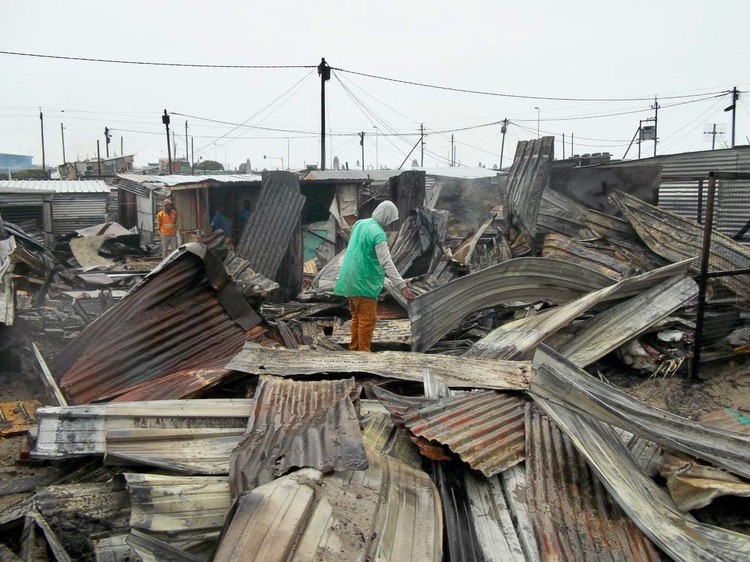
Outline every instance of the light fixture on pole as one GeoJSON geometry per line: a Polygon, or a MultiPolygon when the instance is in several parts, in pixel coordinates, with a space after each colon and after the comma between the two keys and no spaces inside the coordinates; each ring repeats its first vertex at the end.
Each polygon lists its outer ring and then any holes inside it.
{"type": "Polygon", "coordinates": [[[276,159],[281,161],[281,168],[283,171],[284,167],[284,158],[282,157],[270,156],[264,155],[263,158],[266,159],[276,159]]]}

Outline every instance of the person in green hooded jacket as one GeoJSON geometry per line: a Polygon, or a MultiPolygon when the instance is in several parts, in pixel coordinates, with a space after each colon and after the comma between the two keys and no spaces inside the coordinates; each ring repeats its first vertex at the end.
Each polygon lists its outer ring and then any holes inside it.
{"type": "Polygon", "coordinates": [[[414,300],[414,296],[395,267],[391,257],[384,228],[399,219],[397,206],[390,201],[384,201],[377,206],[370,218],[357,221],[352,228],[351,235],[338,278],[334,288],[334,294],[347,297],[351,313],[351,339],[349,350],[370,351],[373,333],[377,318],[377,298],[382,290],[386,276],[408,301],[414,300]]]}

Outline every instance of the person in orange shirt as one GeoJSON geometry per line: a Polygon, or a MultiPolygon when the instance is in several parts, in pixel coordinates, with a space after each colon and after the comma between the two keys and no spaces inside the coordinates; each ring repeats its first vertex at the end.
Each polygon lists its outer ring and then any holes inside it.
{"type": "Polygon", "coordinates": [[[158,229],[161,237],[162,249],[163,258],[167,256],[169,252],[174,250],[178,247],[177,234],[177,212],[173,207],[173,202],[169,199],[164,200],[164,209],[157,214],[157,219],[158,229]]]}

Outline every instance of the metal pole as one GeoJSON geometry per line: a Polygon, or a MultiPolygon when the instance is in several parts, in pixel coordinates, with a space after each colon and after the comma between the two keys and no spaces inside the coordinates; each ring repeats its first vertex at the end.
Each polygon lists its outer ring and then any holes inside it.
{"type": "Polygon", "coordinates": [[[186,148],[185,158],[187,161],[189,155],[188,148],[188,123],[186,119],[185,124],[185,150],[186,148]]]}
{"type": "Polygon", "coordinates": [[[709,172],[705,219],[703,233],[703,237],[700,266],[700,272],[698,280],[699,289],[698,298],[695,337],[693,355],[691,369],[691,378],[695,380],[699,379],[700,367],[700,360],[704,326],[707,282],[713,220],[713,212],[715,195],[716,181],[714,172],[709,172]]]}
{"type": "Polygon", "coordinates": [[[362,166],[362,170],[365,170],[365,161],[364,140],[365,133],[361,132],[359,133],[360,139],[361,150],[362,166]]]}
{"type": "Polygon", "coordinates": [[[500,165],[500,169],[504,168],[503,167],[504,148],[505,138],[507,130],[508,120],[506,117],[503,121],[501,128],[502,138],[501,144],[500,165]]]}
{"type": "Polygon", "coordinates": [[[712,132],[712,150],[715,150],[716,130],[716,123],[713,123],[712,132]]]}
{"type": "Polygon", "coordinates": [[[44,137],[43,118],[43,114],[40,107],[40,114],[39,112],[40,122],[41,137],[42,159],[42,166],[46,176],[46,159],[45,150],[44,137]]]}
{"type": "Polygon", "coordinates": [[[736,112],[736,107],[739,94],[735,86],[732,93],[732,119],[731,124],[732,128],[731,137],[731,147],[735,147],[735,134],[736,112]]]}
{"type": "Polygon", "coordinates": [[[702,223],[702,217],[703,195],[704,191],[703,186],[704,182],[702,178],[698,182],[698,191],[697,214],[697,221],[699,224],[702,223]]]}
{"type": "Polygon", "coordinates": [[[638,159],[642,158],[641,157],[641,151],[642,131],[642,120],[639,120],[639,127],[637,132],[638,136],[638,159]]]}
{"type": "Polygon", "coordinates": [[[105,147],[106,157],[109,158],[109,150],[110,136],[108,127],[105,127],[104,131],[105,141],[105,147]]]}
{"type": "Polygon", "coordinates": [[[123,136],[121,136],[121,156],[124,156],[124,145],[123,136]]]}
{"type": "Polygon", "coordinates": [[[318,73],[321,78],[321,170],[326,170],[326,165],[325,128],[326,124],[325,99],[325,82],[330,79],[331,69],[323,57],[318,67],[318,73]]]}
{"type": "Polygon", "coordinates": [[[656,95],[655,97],[654,104],[652,107],[655,111],[654,122],[654,151],[653,155],[656,156],[657,152],[658,132],[658,112],[659,106],[656,95]]]}
{"type": "Polygon", "coordinates": [[[420,126],[420,131],[421,153],[421,161],[420,166],[424,168],[424,127],[422,123],[420,126]]]}
{"type": "Polygon", "coordinates": [[[452,168],[455,164],[454,160],[455,156],[454,147],[454,134],[452,134],[451,137],[451,146],[450,161],[450,165],[452,168]]]}
{"type": "Polygon", "coordinates": [[[67,163],[66,162],[65,142],[64,133],[64,126],[62,122],[61,125],[61,132],[62,146],[63,160],[63,164],[67,163]]]}
{"type": "Polygon", "coordinates": [[[195,174],[194,157],[194,139],[195,138],[191,137],[191,172],[193,176],[195,174]]]}
{"type": "Polygon", "coordinates": [[[100,148],[100,142],[101,141],[97,140],[97,159],[98,177],[101,177],[101,167],[100,148]]]}
{"type": "Polygon", "coordinates": [[[169,174],[171,174],[173,169],[172,162],[172,158],[170,138],[169,123],[170,125],[170,117],[165,109],[162,117],[162,121],[166,128],[167,141],[168,157],[169,174]]]}
{"type": "Polygon", "coordinates": [[[574,155],[574,133],[571,133],[571,157],[575,156],[574,155]]]}
{"type": "Polygon", "coordinates": [[[566,158],[565,153],[565,133],[563,133],[562,136],[562,140],[563,156],[563,160],[567,159],[566,158]]]}
{"type": "Polygon", "coordinates": [[[538,114],[537,125],[537,137],[540,138],[540,108],[535,106],[535,110],[536,109],[538,114]]]}

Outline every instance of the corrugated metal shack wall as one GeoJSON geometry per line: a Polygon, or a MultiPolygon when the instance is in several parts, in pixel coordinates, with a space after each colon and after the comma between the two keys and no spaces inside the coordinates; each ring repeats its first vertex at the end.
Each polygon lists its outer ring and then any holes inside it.
{"type": "Polygon", "coordinates": [[[271,293],[268,298],[269,302],[274,302],[285,303],[295,298],[302,291],[304,251],[303,228],[300,220],[295,228],[293,233],[286,253],[280,266],[276,278],[280,288],[271,293]]]}
{"type": "Polygon", "coordinates": [[[45,240],[45,232],[51,233],[51,201],[53,197],[51,194],[33,193],[0,193],[0,215],[5,221],[13,223],[20,227],[28,234],[43,244],[45,240]]]}
{"type": "Polygon", "coordinates": [[[119,222],[119,191],[117,187],[113,186],[107,199],[106,218],[106,222],[119,222]]]}
{"type": "Polygon", "coordinates": [[[416,209],[424,204],[425,196],[425,171],[406,171],[398,176],[390,178],[389,183],[389,188],[390,198],[397,206],[399,213],[399,219],[394,224],[392,228],[399,229],[403,224],[412,209],[416,209]]]}
{"type": "Polygon", "coordinates": [[[52,226],[54,234],[58,235],[70,233],[76,230],[106,222],[106,218],[109,193],[56,193],[53,200],[53,219],[52,226]]]}

